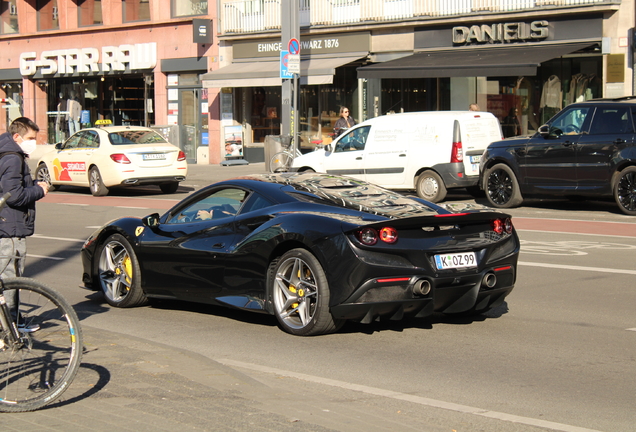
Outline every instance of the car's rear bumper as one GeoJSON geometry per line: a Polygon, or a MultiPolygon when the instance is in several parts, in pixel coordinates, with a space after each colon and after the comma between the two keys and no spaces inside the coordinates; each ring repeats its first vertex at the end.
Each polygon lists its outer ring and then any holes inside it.
{"type": "Polygon", "coordinates": [[[459,188],[475,186],[479,183],[479,175],[466,175],[465,172],[463,163],[459,162],[457,163],[447,163],[434,165],[432,168],[441,176],[447,189],[454,188],[459,188]]]}
{"type": "Polygon", "coordinates": [[[138,178],[129,178],[122,180],[120,184],[125,186],[144,185],[156,185],[166,183],[180,182],[185,180],[186,177],[183,175],[175,175],[171,176],[146,177],[138,178]]]}

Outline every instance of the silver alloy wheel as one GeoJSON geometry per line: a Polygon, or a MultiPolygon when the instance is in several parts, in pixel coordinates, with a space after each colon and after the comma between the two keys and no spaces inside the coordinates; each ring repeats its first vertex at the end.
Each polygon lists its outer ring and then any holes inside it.
{"type": "Polygon", "coordinates": [[[111,240],[103,247],[99,261],[99,278],[102,289],[106,297],[114,303],[121,303],[131,291],[133,279],[133,265],[132,260],[125,246],[117,240],[111,240]]]}
{"type": "Polygon", "coordinates": [[[36,172],[36,179],[39,181],[45,182],[49,184],[50,186],[51,182],[51,178],[50,173],[46,165],[42,164],[38,168],[36,172]]]}
{"type": "Polygon", "coordinates": [[[313,271],[309,265],[302,259],[295,257],[291,257],[280,264],[275,276],[273,294],[275,307],[278,314],[289,328],[301,329],[310,324],[317,310],[318,294],[318,288],[313,271]]]}
{"type": "Polygon", "coordinates": [[[89,178],[91,192],[95,193],[99,191],[100,186],[101,182],[100,172],[94,169],[90,171],[89,176],[90,174],[90,180],[89,178]]]}

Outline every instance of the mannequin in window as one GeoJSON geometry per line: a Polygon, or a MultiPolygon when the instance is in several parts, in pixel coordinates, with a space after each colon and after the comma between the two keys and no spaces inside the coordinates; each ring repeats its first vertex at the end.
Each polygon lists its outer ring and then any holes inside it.
{"type": "Polygon", "coordinates": [[[71,90],[69,94],[70,96],[67,102],[67,109],[69,113],[68,121],[69,129],[69,134],[71,135],[80,130],[80,119],[82,107],[78,99],[75,91],[71,90]]]}
{"type": "Polygon", "coordinates": [[[55,122],[56,142],[61,142],[65,140],[66,136],[65,137],[66,122],[63,122],[63,120],[67,120],[68,111],[67,110],[67,101],[64,97],[64,93],[60,92],[58,97],[57,110],[55,122]]]}

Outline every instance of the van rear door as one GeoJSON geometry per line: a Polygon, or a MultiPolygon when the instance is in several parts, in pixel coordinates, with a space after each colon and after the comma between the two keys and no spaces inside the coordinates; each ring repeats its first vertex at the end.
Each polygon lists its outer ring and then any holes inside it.
{"type": "Polygon", "coordinates": [[[464,168],[466,176],[479,176],[479,162],[484,151],[491,142],[498,141],[503,137],[500,124],[494,116],[485,113],[472,114],[472,118],[464,119],[460,120],[461,140],[464,153],[464,168]]]}

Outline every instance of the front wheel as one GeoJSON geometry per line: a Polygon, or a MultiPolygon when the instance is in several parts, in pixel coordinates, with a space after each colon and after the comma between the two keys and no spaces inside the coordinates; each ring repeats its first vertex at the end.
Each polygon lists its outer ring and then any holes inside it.
{"type": "Polygon", "coordinates": [[[92,166],[89,171],[89,184],[90,190],[93,196],[104,196],[108,194],[109,190],[104,184],[100,173],[98,167],[92,166]]]}
{"type": "Polygon", "coordinates": [[[122,308],[139,306],[146,303],[147,299],[141,287],[141,275],[139,263],[129,242],[121,234],[112,234],[105,242],[101,248],[97,265],[99,283],[105,296],[106,301],[113,306],[122,308]]]}
{"type": "Polygon", "coordinates": [[[442,201],[446,196],[447,190],[441,177],[436,172],[429,170],[422,172],[417,180],[416,187],[417,194],[421,198],[435,203],[442,201]]]}
{"type": "Polygon", "coordinates": [[[52,184],[50,172],[46,164],[42,163],[37,167],[35,175],[36,180],[48,183],[49,187],[49,191],[55,191],[59,187],[52,184]]]}
{"type": "Polygon", "coordinates": [[[54,290],[32,279],[19,277],[4,279],[5,291],[14,290],[18,309],[16,323],[19,336],[17,343],[12,343],[12,339],[6,329],[0,331],[0,412],[23,412],[36,410],[54,401],[66,390],[73,380],[81,363],[83,344],[82,332],[76,312],[62,296],[54,290]]]}
{"type": "Polygon", "coordinates": [[[270,171],[274,173],[281,172],[286,172],[291,166],[293,162],[293,157],[290,153],[286,152],[279,152],[272,157],[270,161],[270,171]]]}
{"type": "Polygon", "coordinates": [[[618,174],[618,179],[614,187],[614,197],[617,204],[622,212],[628,215],[636,215],[636,167],[632,166],[626,168],[618,174]]]}
{"type": "Polygon", "coordinates": [[[325,273],[320,264],[313,254],[304,249],[299,248],[290,250],[270,265],[269,279],[276,317],[283,330],[294,335],[309,336],[331,333],[337,331],[345,321],[341,320],[334,320],[329,309],[330,292],[325,273]]]}
{"type": "Polygon", "coordinates": [[[511,168],[501,162],[489,168],[484,172],[486,198],[493,207],[500,208],[510,208],[519,206],[523,201],[518,182],[514,173],[511,168]]]}

